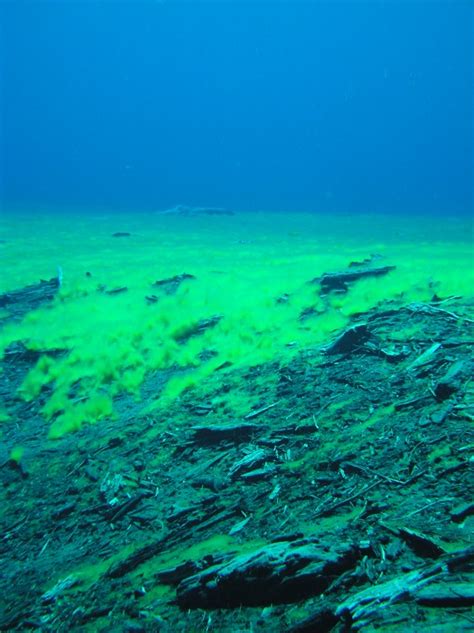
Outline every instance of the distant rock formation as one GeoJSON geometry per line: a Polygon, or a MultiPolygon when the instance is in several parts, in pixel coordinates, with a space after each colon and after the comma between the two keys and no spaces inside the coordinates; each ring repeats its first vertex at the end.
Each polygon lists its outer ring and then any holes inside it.
{"type": "Polygon", "coordinates": [[[156,212],[162,215],[177,215],[186,216],[209,215],[220,215],[231,216],[236,214],[232,211],[224,208],[214,207],[193,207],[185,205],[175,205],[177,206],[161,211],[156,212]]]}

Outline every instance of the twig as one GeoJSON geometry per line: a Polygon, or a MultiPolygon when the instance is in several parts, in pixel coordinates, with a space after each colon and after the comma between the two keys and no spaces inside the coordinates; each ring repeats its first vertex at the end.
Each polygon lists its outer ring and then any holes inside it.
{"type": "Polygon", "coordinates": [[[444,504],[453,501],[453,497],[449,498],[448,498],[440,500],[436,500],[421,507],[403,516],[408,517],[412,516],[435,505],[440,504],[444,504]]]}
{"type": "Polygon", "coordinates": [[[378,480],[367,486],[363,489],[351,496],[315,513],[310,518],[316,518],[320,516],[323,516],[332,512],[336,509],[349,503],[355,500],[370,490],[382,483],[382,480],[378,480]]]}
{"type": "Polygon", "coordinates": [[[407,308],[410,310],[416,312],[416,311],[428,313],[431,312],[437,312],[445,315],[456,320],[463,320],[469,323],[474,323],[474,320],[468,318],[450,311],[449,311],[429,305],[425,304],[412,304],[407,308]]]}
{"type": "Polygon", "coordinates": [[[279,401],[278,401],[274,403],[260,408],[247,414],[247,415],[243,418],[247,420],[252,419],[256,417],[279,404],[279,401]]]}

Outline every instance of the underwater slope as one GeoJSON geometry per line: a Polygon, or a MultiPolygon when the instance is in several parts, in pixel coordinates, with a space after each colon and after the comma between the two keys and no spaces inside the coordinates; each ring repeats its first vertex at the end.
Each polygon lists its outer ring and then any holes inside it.
{"type": "MultiPolygon", "coordinates": [[[[0,384],[3,405],[1,482],[2,508],[3,629],[89,630],[270,631],[368,630],[377,626],[389,630],[469,630],[472,599],[472,392],[473,301],[452,295],[433,279],[422,295],[381,299],[398,270],[396,261],[370,257],[370,253],[338,268],[306,274],[304,283],[288,283],[288,292],[275,294],[273,304],[285,314],[266,321],[260,312],[255,337],[230,354],[220,338],[227,314],[202,311],[173,331],[176,354],[169,363],[143,368],[139,391],[116,387],[122,378],[102,383],[96,394],[112,404],[94,409],[74,428],[55,425],[65,410],[48,415],[48,402],[61,397],[61,380],[38,380],[57,369],[78,369],[68,384],[68,398],[83,415],[90,381],[90,365],[67,364],[75,350],[67,346],[77,339],[52,338],[43,350],[25,320],[35,314],[36,324],[68,302],[55,279],[3,293],[6,342],[0,384]],[[264,339],[276,324],[287,329],[255,356],[255,340],[264,339]],[[337,308],[340,319],[324,329],[325,317],[337,308]],[[207,369],[192,362],[191,349],[207,369]],[[25,397],[25,383],[38,391],[25,397]]],[[[186,267],[178,273],[153,279],[145,294],[158,300],[144,307],[171,306],[180,290],[199,283],[199,271],[186,267]]],[[[129,291],[109,294],[94,284],[88,296],[110,305],[129,291]]]]}

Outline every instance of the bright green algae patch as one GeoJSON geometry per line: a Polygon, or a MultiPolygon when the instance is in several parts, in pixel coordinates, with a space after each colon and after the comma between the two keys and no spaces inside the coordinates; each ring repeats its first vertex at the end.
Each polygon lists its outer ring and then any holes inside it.
{"type": "Polygon", "coordinates": [[[43,407],[44,418],[51,421],[49,436],[55,439],[79,427],[114,415],[113,399],[124,391],[140,398],[141,385],[150,372],[171,369],[165,388],[144,404],[144,409],[163,406],[217,371],[288,356],[307,346],[325,341],[359,314],[391,300],[396,305],[454,295],[469,296],[474,286],[470,229],[454,219],[449,225],[419,219],[407,221],[373,218],[327,217],[305,215],[248,214],[220,217],[181,217],[137,214],[100,216],[54,216],[28,219],[3,218],[6,258],[5,291],[54,276],[60,266],[64,282],[52,305],[28,313],[20,323],[6,325],[0,336],[0,349],[20,340],[29,349],[41,352],[41,357],[20,386],[20,394],[26,401],[36,399],[47,384],[52,390],[43,407]],[[344,295],[319,296],[317,284],[306,283],[325,272],[341,270],[374,254],[397,269],[385,277],[360,280],[344,295]],[[184,281],[172,295],[151,284],[185,272],[196,278],[184,281]],[[205,330],[200,324],[215,317],[217,323],[205,330]],[[129,231],[129,237],[113,238],[116,231],[129,231]],[[120,287],[128,290],[117,294],[106,294],[120,287]],[[305,310],[309,318],[299,319],[305,310]],[[146,300],[154,294],[156,302],[146,300]]]}

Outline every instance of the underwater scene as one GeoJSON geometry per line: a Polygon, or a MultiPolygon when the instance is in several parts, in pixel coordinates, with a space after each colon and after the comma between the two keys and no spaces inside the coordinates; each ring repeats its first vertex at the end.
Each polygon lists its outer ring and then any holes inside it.
{"type": "Polygon", "coordinates": [[[0,130],[0,630],[105,633],[330,633],[455,633],[474,630],[474,462],[473,7],[470,2],[282,2],[276,0],[56,2],[5,2],[0,5],[1,126],[0,130]]]}

